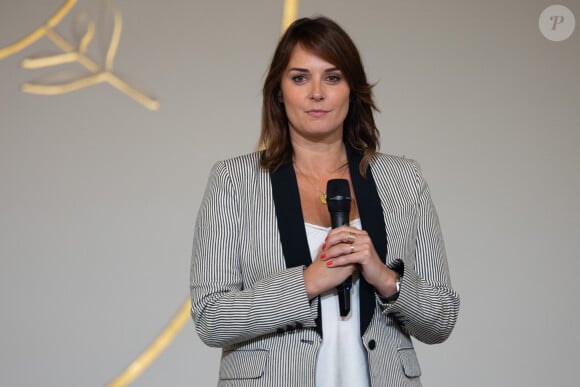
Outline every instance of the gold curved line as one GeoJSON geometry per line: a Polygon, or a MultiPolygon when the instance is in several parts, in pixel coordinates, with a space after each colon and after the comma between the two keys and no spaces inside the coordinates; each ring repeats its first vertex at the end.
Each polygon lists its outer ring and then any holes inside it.
{"type": "Polygon", "coordinates": [[[160,107],[160,103],[144,95],[123,81],[113,74],[108,72],[101,72],[71,82],[53,85],[47,85],[31,83],[24,83],[21,88],[22,92],[39,95],[57,95],[69,93],[101,83],[105,82],[110,84],[150,110],[157,111],[160,107]]]}
{"type": "Polygon", "coordinates": [[[24,59],[21,63],[21,67],[25,69],[35,69],[55,66],[68,63],[71,63],[79,60],[79,55],[75,52],[67,52],[69,53],[58,54],[50,56],[44,57],[34,58],[30,58],[24,59]]]}
{"type": "Polygon", "coordinates": [[[47,31],[59,24],[62,19],[67,15],[75,4],[77,0],[66,0],[65,5],[64,3],[47,22],[25,37],[18,41],[4,48],[0,48],[0,60],[1,60],[18,52],[33,44],[45,35],[46,35],[47,31]]]}
{"type": "Polygon", "coordinates": [[[99,83],[107,81],[105,74],[100,73],[66,83],[53,85],[45,85],[30,83],[24,83],[21,88],[22,91],[27,93],[41,95],[58,95],[72,92],[88,87],[93,86],[99,83]]]}
{"type": "Polygon", "coordinates": [[[106,82],[116,88],[147,108],[153,111],[157,111],[160,107],[160,103],[157,101],[141,93],[119,78],[113,74],[109,72],[102,73],[106,82]]]}
{"type": "Polygon", "coordinates": [[[119,45],[122,31],[122,18],[120,12],[115,9],[114,16],[113,32],[112,34],[110,43],[107,51],[105,65],[105,71],[112,71],[114,59],[119,45]]]}
{"type": "MultiPolygon", "coordinates": [[[[47,30],[47,37],[58,47],[65,52],[74,52],[75,48],[71,45],[57,32],[53,30],[47,30]]],[[[78,60],[81,65],[91,72],[96,73],[101,70],[99,66],[93,61],[84,54],[79,54],[78,60]]]]}
{"type": "Polygon", "coordinates": [[[93,21],[89,21],[87,25],[87,30],[84,35],[79,45],[79,52],[83,54],[86,53],[87,49],[93,38],[95,33],[95,24],[93,21]]]}
{"type": "Polygon", "coordinates": [[[130,364],[123,372],[107,385],[107,387],[124,387],[131,383],[144,372],[159,355],[173,340],[190,318],[191,304],[189,296],[181,307],[161,333],[141,355],[130,364]]]}
{"type": "Polygon", "coordinates": [[[282,22],[281,30],[281,34],[283,34],[291,23],[296,19],[299,5],[299,0],[285,0],[284,3],[282,22]]]}

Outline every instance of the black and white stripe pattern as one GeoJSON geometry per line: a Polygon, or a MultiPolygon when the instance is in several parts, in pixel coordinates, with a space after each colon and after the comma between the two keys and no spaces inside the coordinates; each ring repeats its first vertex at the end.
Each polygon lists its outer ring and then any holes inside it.
{"type": "MultiPolygon", "coordinates": [[[[196,223],[191,271],[192,314],[198,334],[207,345],[223,348],[219,386],[313,386],[317,352],[322,339],[314,328],[318,301],[308,302],[303,281],[303,267],[287,268],[281,246],[269,174],[260,168],[258,152],[217,163],[212,170],[196,223]]],[[[454,326],[459,308],[459,298],[451,288],[444,247],[436,214],[417,164],[410,160],[379,154],[373,160],[371,167],[381,202],[387,230],[388,248],[386,263],[404,262],[404,270],[400,297],[394,305],[383,305],[378,297],[374,315],[362,339],[368,354],[372,386],[420,386],[420,372],[410,335],[426,343],[437,343],[446,339],[454,326]]]]}

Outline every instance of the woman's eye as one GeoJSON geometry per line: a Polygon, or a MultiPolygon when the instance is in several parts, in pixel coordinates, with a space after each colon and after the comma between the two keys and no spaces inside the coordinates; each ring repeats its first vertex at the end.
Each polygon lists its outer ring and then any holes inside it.
{"type": "Polygon", "coordinates": [[[328,81],[331,82],[335,83],[340,81],[342,79],[341,76],[337,75],[328,75],[327,78],[328,81]]]}
{"type": "Polygon", "coordinates": [[[292,77],[293,82],[298,83],[304,82],[306,79],[307,78],[303,75],[296,75],[292,77]]]}

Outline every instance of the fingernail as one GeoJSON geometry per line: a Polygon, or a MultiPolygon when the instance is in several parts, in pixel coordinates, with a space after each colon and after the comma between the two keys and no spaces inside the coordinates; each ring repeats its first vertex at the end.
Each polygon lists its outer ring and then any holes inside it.
{"type": "Polygon", "coordinates": [[[322,250],[325,250],[326,246],[326,244],[325,242],[322,246],[322,250]]]}
{"type": "Polygon", "coordinates": [[[324,252],[323,254],[321,254],[320,258],[323,259],[327,256],[326,255],[324,252]]]}
{"type": "Polygon", "coordinates": [[[328,266],[332,266],[333,262],[334,261],[330,260],[326,262],[327,267],[328,266]]]}

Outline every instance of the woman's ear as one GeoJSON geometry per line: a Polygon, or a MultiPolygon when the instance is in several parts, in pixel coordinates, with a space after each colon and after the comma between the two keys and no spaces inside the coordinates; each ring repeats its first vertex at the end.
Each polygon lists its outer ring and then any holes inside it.
{"type": "Polygon", "coordinates": [[[277,96],[278,102],[282,103],[283,105],[284,101],[283,96],[281,90],[279,90],[277,96]]]}

